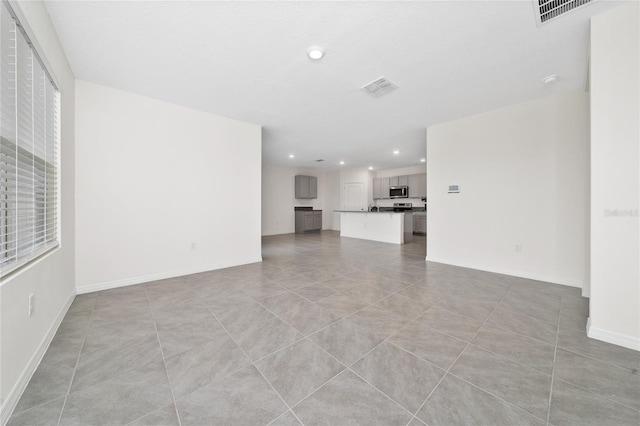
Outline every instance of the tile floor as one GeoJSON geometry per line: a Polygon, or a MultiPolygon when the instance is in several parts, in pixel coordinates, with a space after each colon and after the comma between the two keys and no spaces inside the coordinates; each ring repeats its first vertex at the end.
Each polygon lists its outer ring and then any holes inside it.
{"type": "Polygon", "coordinates": [[[585,330],[588,304],[578,289],[432,263],[424,263],[425,238],[400,246],[339,237],[334,231],[313,235],[288,235],[263,238],[263,264],[255,264],[77,296],[10,420],[9,425],[267,425],[323,424],[408,425],[586,425],[640,425],[640,353],[586,338],[585,330]]]}

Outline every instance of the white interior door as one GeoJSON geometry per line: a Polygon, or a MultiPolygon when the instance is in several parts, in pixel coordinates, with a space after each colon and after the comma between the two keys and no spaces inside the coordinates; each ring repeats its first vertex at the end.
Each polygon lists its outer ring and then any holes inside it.
{"type": "Polygon", "coordinates": [[[366,206],[364,186],[364,182],[357,182],[353,183],[345,183],[343,187],[343,210],[352,211],[362,211],[366,210],[366,206]]]}

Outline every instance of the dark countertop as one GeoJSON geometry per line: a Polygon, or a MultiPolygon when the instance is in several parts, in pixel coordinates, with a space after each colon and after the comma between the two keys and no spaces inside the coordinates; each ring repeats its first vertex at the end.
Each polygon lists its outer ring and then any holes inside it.
{"type": "Polygon", "coordinates": [[[406,212],[394,211],[365,211],[367,210],[357,211],[337,210],[333,210],[334,212],[347,213],[359,213],[384,214],[396,214],[413,213],[410,211],[406,212]]]}

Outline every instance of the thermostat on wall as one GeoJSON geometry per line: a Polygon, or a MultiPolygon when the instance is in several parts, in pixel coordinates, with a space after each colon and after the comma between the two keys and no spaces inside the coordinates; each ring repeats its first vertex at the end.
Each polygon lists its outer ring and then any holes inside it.
{"type": "Polygon", "coordinates": [[[460,191],[460,185],[456,184],[453,184],[448,186],[448,193],[459,193],[460,191]]]}

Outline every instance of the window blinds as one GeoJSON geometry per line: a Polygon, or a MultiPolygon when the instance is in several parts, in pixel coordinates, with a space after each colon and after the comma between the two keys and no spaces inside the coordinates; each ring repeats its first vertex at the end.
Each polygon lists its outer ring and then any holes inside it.
{"type": "Polygon", "coordinates": [[[0,11],[0,278],[58,244],[58,192],[57,178],[58,174],[59,108],[59,94],[12,13],[3,1],[0,11]]]}

